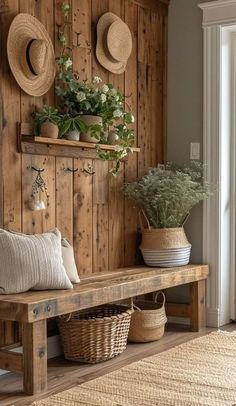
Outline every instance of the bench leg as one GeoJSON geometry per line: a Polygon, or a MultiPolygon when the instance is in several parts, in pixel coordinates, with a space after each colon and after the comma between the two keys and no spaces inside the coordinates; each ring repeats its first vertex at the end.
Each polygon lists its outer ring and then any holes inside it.
{"type": "Polygon", "coordinates": [[[47,384],[47,327],[46,320],[41,321],[37,321],[33,323],[23,323],[22,332],[23,358],[23,370],[24,392],[27,394],[32,395],[46,390],[47,384]]]}
{"type": "Polygon", "coordinates": [[[190,322],[191,330],[195,332],[199,331],[206,326],[206,314],[205,293],[205,287],[206,281],[204,280],[199,280],[201,281],[194,282],[190,284],[191,303],[190,306],[190,322]]]}

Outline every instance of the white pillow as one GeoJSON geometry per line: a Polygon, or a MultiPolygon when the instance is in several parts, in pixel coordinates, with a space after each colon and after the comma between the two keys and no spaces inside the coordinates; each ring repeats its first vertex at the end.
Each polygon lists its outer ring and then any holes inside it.
{"type": "Polygon", "coordinates": [[[67,274],[71,282],[76,284],[80,282],[80,280],[77,269],[74,257],[74,252],[73,248],[65,238],[63,238],[61,242],[62,248],[62,254],[63,264],[67,274]]]}
{"type": "Polygon", "coordinates": [[[12,232],[0,229],[0,294],[13,294],[27,291],[31,289],[36,290],[59,289],[69,289],[73,287],[67,275],[62,261],[61,234],[57,229],[46,233],[33,235],[28,235],[12,232]]]}

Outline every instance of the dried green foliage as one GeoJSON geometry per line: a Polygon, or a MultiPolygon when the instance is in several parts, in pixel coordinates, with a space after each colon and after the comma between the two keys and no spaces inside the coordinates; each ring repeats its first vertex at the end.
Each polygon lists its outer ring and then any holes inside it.
{"type": "Polygon", "coordinates": [[[158,165],[158,167],[150,169],[148,173],[139,180],[125,185],[124,192],[127,198],[133,201],[136,207],[143,209],[150,223],[153,228],[168,228],[179,227],[183,225],[191,210],[197,203],[213,194],[215,188],[204,180],[203,173],[203,167],[200,163],[193,162],[191,167],[180,168],[171,164],[163,165],[158,165]]]}

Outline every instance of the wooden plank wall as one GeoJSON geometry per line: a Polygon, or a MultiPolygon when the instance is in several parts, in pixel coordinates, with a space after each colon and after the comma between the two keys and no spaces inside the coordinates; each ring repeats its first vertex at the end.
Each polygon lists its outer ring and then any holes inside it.
{"type": "Polygon", "coordinates": [[[3,227],[28,233],[36,233],[46,231],[57,226],[74,246],[77,265],[80,275],[134,264],[137,260],[137,215],[132,206],[123,199],[122,187],[125,182],[144,174],[149,168],[164,160],[165,148],[166,96],[166,49],[168,1],[161,0],[68,0],[72,5],[72,30],[71,37],[75,46],[78,32],[81,46],[73,49],[73,56],[74,69],[80,74],[81,79],[89,79],[97,74],[106,82],[112,83],[129,97],[128,102],[136,118],[134,126],[137,145],[141,147],[141,153],[132,155],[127,162],[122,163],[122,172],[116,180],[107,175],[111,164],[97,160],[64,158],[18,154],[16,144],[16,121],[32,121],[31,114],[35,108],[56,101],[53,88],[44,97],[37,98],[26,95],[19,87],[11,74],[7,60],[6,49],[7,34],[11,22],[15,15],[21,12],[29,13],[35,16],[46,26],[54,44],[56,53],[59,52],[56,38],[58,25],[61,21],[61,0],[8,0],[7,8],[0,12],[0,40],[1,44],[0,79],[2,99],[6,121],[5,128],[0,128],[1,141],[0,176],[0,220],[3,227]],[[129,25],[133,38],[133,49],[124,75],[114,75],[99,65],[95,55],[96,33],[96,24],[100,16],[109,10],[119,16],[129,25]],[[35,173],[28,169],[33,165],[45,169],[44,176],[47,183],[49,198],[46,210],[42,212],[34,212],[30,210],[28,204],[35,173]],[[89,165],[93,166],[95,173],[91,178],[80,170],[89,165]],[[79,169],[76,173],[65,172],[64,168],[79,169]]]}

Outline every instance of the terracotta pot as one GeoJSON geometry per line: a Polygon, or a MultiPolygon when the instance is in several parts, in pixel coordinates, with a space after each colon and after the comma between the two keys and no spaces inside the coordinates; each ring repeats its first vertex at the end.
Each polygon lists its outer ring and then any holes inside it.
{"type": "Polygon", "coordinates": [[[68,140],[79,141],[80,139],[80,132],[76,130],[74,130],[70,131],[69,133],[67,133],[65,138],[68,140]]]}
{"type": "Polygon", "coordinates": [[[191,245],[188,241],[184,230],[182,226],[178,228],[148,229],[142,229],[142,242],[140,246],[141,251],[145,262],[148,266],[167,267],[172,267],[186,265],[189,263],[190,254],[191,250],[191,245]]]}
{"type": "Polygon", "coordinates": [[[54,138],[54,139],[58,138],[59,130],[58,126],[55,124],[51,122],[46,122],[42,124],[40,130],[40,135],[43,137],[50,138],[54,138]]]}
{"type": "MultiPolygon", "coordinates": [[[[81,115],[80,118],[87,126],[96,125],[101,125],[102,127],[103,122],[102,117],[98,116],[88,115],[81,115]]],[[[81,134],[81,141],[92,143],[98,143],[99,141],[98,139],[92,136],[90,130],[86,131],[88,132],[82,133],[81,134]]]]}

